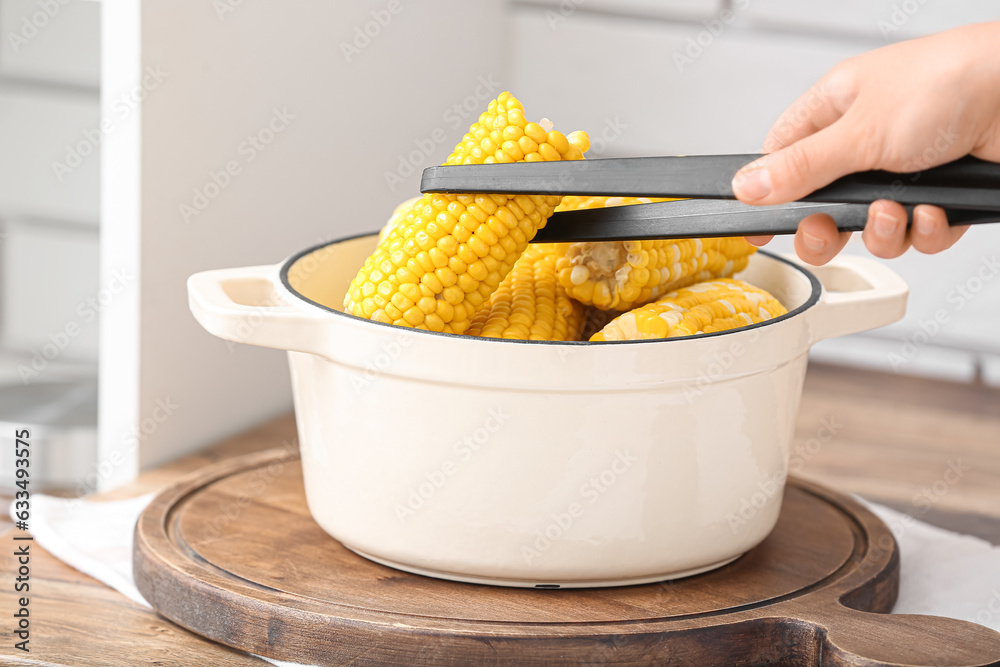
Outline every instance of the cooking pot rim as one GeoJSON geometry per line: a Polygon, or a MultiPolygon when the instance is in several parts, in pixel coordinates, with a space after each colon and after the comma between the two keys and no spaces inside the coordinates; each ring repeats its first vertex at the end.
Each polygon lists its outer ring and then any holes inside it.
{"type": "MultiPolygon", "coordinates": [[[[727,331],[706,333],[680,337],[642,340],[610,341],[601,341],[599,346],[665,343],[675,343],[739,333],[777,324],[800,314],[816,304],[820,299],[822,287],[817,277],[806,268],[778,255],[762,250],[757,251],[763,255],[795,269],[809,280],[811,289],[810,295],[802,305],[780,316],[768,320],[727,331]]],[[[398,332],[402,328],[395,325],[366,319],[334,309],[306,297],[291,286],[288,277],[289,269],[301,258],[326,247],[364,237],[377,236],[378,232],[365,232],[316,244],[291,255],[281,266],[279,276],[282,285],[287,292],[299,299],[335,316],[388,328],[398,332]]],[[[484,343],[530,345],[579,346],[595,346],[589,341],[543,341],[471,337],[466,335],[431,331],[413,328],[409,330],[420,335],[427,335],[462,339],[463,341],[476,340],[484,343]]]]}

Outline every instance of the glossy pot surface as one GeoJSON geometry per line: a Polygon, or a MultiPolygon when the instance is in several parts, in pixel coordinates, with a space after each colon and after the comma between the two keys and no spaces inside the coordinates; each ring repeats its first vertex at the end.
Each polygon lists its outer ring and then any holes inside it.
{"type": "Polygon", "coordinates": [[[200,272],[189,279],[190,308],[207,331],[228,340],[288,350],[308,505],[317,523],[348,548],[392,567],[444,578],[501,585],[559,587],[620,585],[669,579],[708,570],[735,559],[763,540],[777,521],[809,347],[818,340],[886,325],[904,314],[907,285],[882,264],[861,258],[844,258],[810,271],[787,259],[758,252],[740,277],[771,292],[790,309],[787,315],[733,332],[654,341],[591,343],[522,342],[439,334],[366,321],[340,312],[348,284],[377,242],[370,234],[311,248],[278,265],[200,272]]]}

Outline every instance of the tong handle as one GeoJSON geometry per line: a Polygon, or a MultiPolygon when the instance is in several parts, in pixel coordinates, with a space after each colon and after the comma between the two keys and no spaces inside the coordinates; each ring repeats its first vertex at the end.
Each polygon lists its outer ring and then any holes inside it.
{"type": "MultiPolygon", "coordinates": [[[[681,201],[560,212],[553,215],[544,227],[538,231],[532,242],[566,242],[639,240],[795,234],[801,220],[809,214],[823,213],[832,217],[839,231],[863,231],[867,220],[869,206],[865,204],[836,204],[800,202],[777,206],[757,207],[734,201],[685,200],[681,201]]],[[[978,224],[1000,222],[1000,211],[945,209],[950,225],[978,224]]],[[[908,212],[912,215],[912,207],[907,206],[908,212]]]]}
{"type": "Polygon", "coordinates": [[[967,156],[955,161],[919,172],[900,174],[884,171],[874,171],[855,173],[842,178],[804,198],[807,201],[833,201],[849,203],[868,203],[880,199],[889,199],[906,205],[933,204],[947,208],[963,210],[1000,210],[1000,164],[988,162],[971,156],[967,156]]]}
{"type": "MultiPolygon", "coordinates": [[[[986,161],[970,156],[966,156],[955,161],[921,171],[905,173],[898,173],[880,170],[854,173],[841,178],[803,198],[801,200],[834,203],[870,203],[879,199],[891,199],[904,204],[932,203],[915,197],[910,190],[942,192],[955,190],[953,202],[949,193],[948,201],[941,201],[939,205],[972,209],[997,209],[995,198],[979,199],[981,191],[1000,190],[1000,164],[986,161]]],[[[762,153],[739,155],[700,156],[696,158],[696,176],[707,177],[714,172],[718,199],[736,199],[731,187],[731,180],[739,170],[764,156],[762,153]]],[[[657,160],[671,158],[651,158],[657,160]]]]}
{"type": "MultiPolygon", "coordinates": [[[[486,165],[463,165],[431,167],[423,172],[421,192],[462,192],[582,195],[605,195],[715,199],[735,199],[731,186],[732,177],[743,167],[762,156],[758,154],[621,158],[486,165]]],[[[1000,211],[1000,165],[968,156],[956,161],[919,172],[901,174],[883,171],[873,171],[851,174],[805,197],[801,201],[860,204],[868,204],[878,199],[890,199],[906,205],[931,204],[953,209],[1000,211]]]]}

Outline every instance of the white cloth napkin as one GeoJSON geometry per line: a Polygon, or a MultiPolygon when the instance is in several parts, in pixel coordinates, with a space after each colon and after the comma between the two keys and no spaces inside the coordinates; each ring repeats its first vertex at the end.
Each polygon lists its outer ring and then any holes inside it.
{"type": "Polygon", "coordinates": [[[901,563],[899,596],[892,613],[933,615],[969,621],[1000,631],[1000,548],[978,537],[956,533],[925,523],[898,511],[857,498],[890,527],[899,546],[901,563]]]}
{"type": "MultiPolygon", "coordinates": [[[[927,524],[889,508],[859,499],[888,525],[897,540],[901,556],[900,592],[893,613],[935,615],[970,621],[1000,631],[1000,549],[977,537],[959,534],[927,524]]],[[[139,515],[156,494],[152,493],[127,500],[102,502],[34,495],[30,530],[39,544],[53,555],[76,569],[105,583],[139,604],[149,606],[136,588],[132,574],[133,530],[139,515]],[[101,535],[101,540],[93,540],[95,534],[101,535]]],[[[295,667],[299,664],[258,656],[276,665],[295,667]]]]}
{"type": "MultiPolygon", "coordinates": [[[[138,517],[156,494],[151,493],[126,500],[99,502],[32,494],[32,515],[29,528],[36,542],[55,557],[82,572],[108,585],[140,605],[151,607],[135,586],[132,569],[133,533],[138,517]],[[100,541],[93,539],[94,534],[101,535],[100,541]]],[[[256,656],[280,667],[311,667],[300,663],[288,662],[261,656],[256,656]]],[[[14,507],[12,503],[10,513],[13,518],[14,507]]]]}

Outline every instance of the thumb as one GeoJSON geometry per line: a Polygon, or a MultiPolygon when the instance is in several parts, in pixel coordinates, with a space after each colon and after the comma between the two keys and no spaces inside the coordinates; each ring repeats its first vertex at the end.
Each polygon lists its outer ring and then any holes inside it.
{"type": "Polygon", "coordinates": [[[746,166],[735,175],[732,185],[735,196],[745,203],[759,205],[771,205],[795,201],[845,175],[864,169],[857,147],[857,141],[852,138],[841,120],[784,148],[763,157],[746,166]]]}

